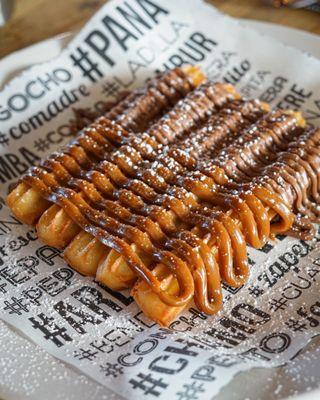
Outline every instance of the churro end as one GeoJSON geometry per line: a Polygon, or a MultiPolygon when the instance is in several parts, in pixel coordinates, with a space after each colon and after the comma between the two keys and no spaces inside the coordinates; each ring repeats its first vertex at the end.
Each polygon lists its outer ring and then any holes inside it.
{"type": "Polygon", "coordinates": [[[45,243],[49,245],[60,249],[64,249],[74,238],[80,231],[80,227],[72,221],[72,220],[66,213],[63,209],[56,205],[52,205],[43,213],[38,222],[36,226],[38,237],[45,243]]]}
{"type": "Polygon", "coordinates": [[[286,113],[293,116],[296,120],[299,127],[304,128],[306,127],[306,122],[302,115],[303,114],[299,111],[289,110],[287,110],[286,113]]]}
{"type": "Polygon", "coordinates": [[[227,92],[233,95],[234,99],[237,100],[241,99],[241,95],[232,84],[226,83],[225,82],[224,86],[227,92]]]}
{"type": "Polygon", "coordinates": [[[84,231],[80,231],[71,242],[65,249],[63,254],[65,259],[70,265],[74,269],[80,273],[84,275],[95,276],[99,263],[101,259],[107,256],[109,249],[105,246],[97,239],[90,234],[84,231]]]}
{"type": "Polygon", "coordinates": [[[206,76],[205,75],[202,71],[199,66],[196,66],[188,65],[183,67],[182,68],[182,69],[186,75],[187,74],[190,77],[192,81],[195,86],[198,86],[206,80],[206,76]]]}
{"type": "Polygon", "coordinates": [[[110,251],[105,258],[101,259],[100,263],[99,263],[96,275],[96,280],[101,283],[113,290],[117,291],[132,287],[136,279],[136,275],[128,265],[124,259],[119,253],[114,250],[110,250],[110,251]]]}
{"type": "Polygon", "coordinates": [[[263,101],[260,102],[262,110],[265,112],[270,112],[270,108],[271,109],[269,104],[263,101]]]}
{"type": "MultiPolygon", "coordinates": [[[[132,289],[131,294],[134,298],[136,302],[146,316],[160,325],[166,327],[170,325],[172,321],[174,321],[183,310],[185,306],[176,307],[170,306],[161,301],[159,297],[146,282],[142,280],[138,280],[132,289]]],[[[176,279],[163,264],[158,264],[151,273],[156,275],[159,280],[161,280],[161,287],[171,294],[179,294],[179,286],[176,279]]]]}
{"type": "Polygon", "coordinates": [[[38,220],[43,213],[49,206],[50,202],[43,198],[37,190],[31,187],[25,183],[21,181],[16,188],[11,191],[7,197],[6,201],[13,214],[22,222],[29,225],[34,225],[38,220]]]}

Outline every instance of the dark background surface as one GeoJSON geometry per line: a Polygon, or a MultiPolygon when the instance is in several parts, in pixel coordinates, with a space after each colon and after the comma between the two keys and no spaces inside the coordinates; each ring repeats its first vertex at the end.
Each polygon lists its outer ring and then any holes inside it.
{"type": "MultiPolygon", "coordinates": [[[[0,27],[0,59],[6,55],[14,51],[30,45],[39,41],[49,38],[58,34],[79,29],[105,2],[105,0],[12,0],[14,5],[11,17],[4,27],[0,27]]],[[[318,13],[306,10],[280,9],[275,9],[264,4],[262,0],[208,0],[208,2],[214,5],[224,12],[237,17],[249,18],[281,24],[315,33],[320,34],[320,14],[318,13]]]]}

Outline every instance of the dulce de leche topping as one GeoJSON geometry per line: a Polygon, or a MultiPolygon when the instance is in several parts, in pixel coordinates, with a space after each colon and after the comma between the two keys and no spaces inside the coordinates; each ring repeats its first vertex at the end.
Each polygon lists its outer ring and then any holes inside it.
{"type": "Polygon", "coordinates": [[[119,252],[140,278],[146,281],[165,303],[172,306],[184,305],[193,295],[199,310],[209,314],[215,313],[222,305],[221,279],[231,286],[243,285],[248,275],[247,244],[258,248],[264,245],[270,236],[294,229],[305,237],[310,234],[311,222],[319,220],[320,158],[319,150],[320,132],[315,130],[305,131],[299,114],[278,110],[271,113],[266,105],[258,101],[244,101],[229,85],[207,82],[194,89],[185,73],[180,70],[175,70],[151,82],[144,91],[133,92],[107,113],[91,124],[60,152],[54,154],[37,167],[32,167],[22,180],[37,190],[44,197],[62,207],[75,223],[109,247],[119,252]],[[161,262],[173,273],[179,283],[179,293],[175,295],[166,291],[139,254],[146,254],[151,260],[151,266],[161,262]],[[295,225],[293,211],[300,217],[295,225]]]}

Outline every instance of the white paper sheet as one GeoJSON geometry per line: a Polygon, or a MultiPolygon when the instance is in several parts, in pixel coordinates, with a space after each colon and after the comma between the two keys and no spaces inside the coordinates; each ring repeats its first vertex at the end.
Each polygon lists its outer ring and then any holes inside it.
{"type": "MultiPolygon", "coordinates": [[[[311,338],[319,333],[320,305],[318,293],[320,264],[319,238],[307,243],[289,238],[279,238],[261,251],[250,249],[249,254],[254,263],[249,281],[243,288],[236,290],[225,288],[225,307],[218,316],[206,318],[192,308],[173,323],[170,330],[161,329],[142,315],[127,293],[119,296],[100,287],[90,279],[81,276],[69,268],[56,250],[38,241],[32,229],[17,223],[6,207],[0,206],[0,317],[17,328],[56,357],[74,366],[95,380],[129,399],[151,398],[186,400],[211,398],[239,372],[253,367],[281,365],[290,360],[311,338]],[[92,316],[91,322],[71,323],[71,317],[79,322],[79,316],[61,311],[71,306],[92,316]]],[[[210,78],[230,81],[247,97],[258,97],[280,107],[303,109],[308,123],[320,126],[320,61],[245,28],[201,1],[114,0],[99,11],[59,57],[52,61],[32,68],[16,78],[0,92],[0,168],[1,196],[5,196],[9,184],[15,181],[28,166],[70,139],[69,121],[72,117],[72,107],[88,106],[116,96],[121,90],[138,86],[156,71],[184,62],[200,64],[210,78]],[[129,21],[124,17],[134,12],[136,18],[129,21]]]]}

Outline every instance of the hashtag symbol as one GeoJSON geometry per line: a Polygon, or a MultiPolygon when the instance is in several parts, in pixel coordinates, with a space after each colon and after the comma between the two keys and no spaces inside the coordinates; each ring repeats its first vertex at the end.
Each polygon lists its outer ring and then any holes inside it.
{"type": "Polygon", "coordinates": [[[120,85],[113,81],[108,81],[104,83],[102,87],[102,93],[107,97],[113,96],[115,98],[119,97],[120,85]]]}
{"type": "Polygon", "coordinates": [[[50,148],[50,142],[46,139],[40,138],[34,141],[34,147],[37,151],[44,152],[50,148]]]}
{"type": "Polygon", "coordinates": [[[129,381],[133,387],[133,389],[139,388],[143,391],[145,395],[151,394],[152,395],[158,397],[160,394],[159,390],[160,388],[164,389],[169,385],[162,381],[162,378],[158,379],[153,378],[151,374],[146,375],[142,373],[139,373],[136,378],[136,379],[130,379],[130,381],[129,381]],[[138,382],[137,378],[140,378],[138,382]]]}
{"type": "Polygon", "coordinates": [[[23,298],[17,299],[16,297],[12,297],[12,301],[11,303],[8,301],[4,301],[5,306],[4,309],[9,311],[9,314],[13,314],[22,315],[23,311],[26,312],[28,312],[28,308],[25,302],[25,299],[23,298]]]}
{"type": "Polygon", "coordinates": [[[75,49],[78,53],[78,55],[72,54],[70,56],[73,61],[73,65],[81,69],[82,73],[82,76],[85,77],[89,78],[92,82],[96,82],[96,80],[95,75],[99,77],[103,77],[103,74],[98,67],[98,63],[94,63],[89,57],[88,55],[88,51],[83,51],[83,49],[79,47],[75,49]]]}
{"type": "Polygon", "coordinates": [[[100,365],[100,371],[104,373],[106,375],[104,376],[108,376],[119,377],[117,376],[123,374],[123,367],[117,364],[118,363],[114,364],[109,362],[104,363],[106,364],[100,365]]]}
{"type": "Polygon", "coordinates": [[[3,133],[0,132],[0,143],[3,147],[8,146],[9,142],[9,139],[7,135],[3,133]]]}
{"type": "Polygon", "coordinates": [[[203,383],[198,383],[195,381],[191,382],[193,383],[188,383],[183,385],[183,390],[179,392],[175,393],[177,394],[177,399],[180,400],[197,400],[199,399],[198,395],[201,393],[205,392],[204,385],[203,383]]]}
{"type": "Polygon", "coordinates": [[[303,323],[298,320],[296,320],[292,318],[290,318],[285,324],[294,332],[301,332],[307,329],[307,327],[306,323],[303,323]]]}
{"type": "Polygon", "coordinates": [[[276,311],[280,310],[284,310],[287,306],[287,304],[288,300],[282,297],[279,300],[275,299],[271,299],[269,302],[270,311],[271,310],[276,311]]]}
{"type": "Polygon", "coordinates": [[[67,334],[67,328],[59,326],[54,322],[54,318],[46,316],[43,312],[37,315],[37,316],[29,318],[32,328],[40,330],[43,334],[43,339],[50,340],[58,347],[64,346],[64,342],[69,342],[73,339],[67,334]]]}
{"type": "Polygon", "coordinates": [[[248,291],[250,292],[248,293],[255,297],[258,297],[264,293],[264,290],[260,288],[257,286],[251,286],[253,287],[249,287],[248,291]]]}
{"type": "Polygon", "coordinates": [[[78,360],[83,360],[85,359],[91,361],[95,359],[97,354],[98,354],[98,351],[94,351],[90,349],[86,349],[80,348],[79,351],[75,351],[74,353],[74,357],[80,359],[78,360]]]}

